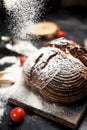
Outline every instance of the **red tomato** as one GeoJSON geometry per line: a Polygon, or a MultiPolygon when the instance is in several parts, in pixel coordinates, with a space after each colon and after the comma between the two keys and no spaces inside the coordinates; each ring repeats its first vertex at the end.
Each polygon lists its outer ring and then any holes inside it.
{"type": "Polygon", "coordinates": [[[20,107],[17,107],[13,109],[12,110],[10,114],[10,118],[15,122],[19,122],[23,120],[24,119],[25,113],[24,109],[20,107]]]}
{"type": "Polygon", "coordinates": [[[20,59],[20,64],[22,67],[24,63],[27,58],[26,56],[21,56],[20,59]]]}
{"type": "Polygon", "coordinates": [[[66,33],[63,31],[58,31],[56,35],[58,38],[63,37],[65,37],[66,33]]]}

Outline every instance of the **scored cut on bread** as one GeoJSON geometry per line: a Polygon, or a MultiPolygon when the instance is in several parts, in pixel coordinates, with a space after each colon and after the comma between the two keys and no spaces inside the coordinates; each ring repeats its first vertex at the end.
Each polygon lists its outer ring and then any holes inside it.
{"type": "Polygon", "coordinates": [[[72,43],[70,41],[65,39],[66,38],[59,38],[61,39],[57,39],[53,40],[40,49],[35,53],[32,53],[26,61],[25,61],[23,69],[23,74],[26,85],[30,87],[30,86],[39,92],[40,92],[41,95],[47,99],[55,102],[66,103],[71,103],[79,100],[87,96],[87,65],[86,67],[87,59],[87,50],[81,46],[77,43],[70,44],[72,43]],[[74,50],[74,54],[72,53],[74,50]],[[84,58],[84,62],[83,60],[84,58]]]}

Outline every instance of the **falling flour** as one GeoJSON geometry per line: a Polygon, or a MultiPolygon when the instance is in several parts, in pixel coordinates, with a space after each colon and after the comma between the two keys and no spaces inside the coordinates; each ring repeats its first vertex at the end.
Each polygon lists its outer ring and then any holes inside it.
{"type": "MultiPolygon", "coordinates": [[[[26,39],[26,28],[32,24],[39,21],[40,19],[40,17],[42,13],[42,11],[44,7],[45,0],[3,0],[4,4],[5,7],[9,16],[10,16],[9,27],[8,27],[11,31],[14,36],[18,38],[20,37],[26,39]]],[[[1,117],[2,117],[6,107],[5,108],[8,99],[13,92],[14,92],[16,88],[17,90],[18,85],[14,85],[12,86],[4,87],[0,88],[0,119],[1,121],[1,117]]],[[[13,63],[15,62],[15,64],[7,69],[5,70],[8,71],[12,72],[14,76],[17,80],[18,76],[17,78],[18,74],[19,71],[19,74],[21,70],[20,69],[18,66],[19,62],[18,64],[18,59],[11,57],[3,57],[5,58],[1,59],[1,64],[5,64],[3,63],[7,61],[7,63],[9,58],[9,62],[10,60],[12,64],[13,63]],[[18,68],[18,72],[17,70],[18,68]]],[[[32,52],[33,50],[34,49],[32,45],[31,44],[30,48],[32,52]]],[[[17,47],[16,49],[18,50],[17,47]]]]}
{"type": "Polygon", "coordinates": [[[40,19],[40,17],[43,11],[42,11],[44,7],[45,0],[4,0],[4,4],[7,11],[11,18],[10,24],[9,28],[11,29],[13,34],[18,37],[25,38],[26,38],[26,27],[27,27],[34,23],[39,21],[40,19]]]}

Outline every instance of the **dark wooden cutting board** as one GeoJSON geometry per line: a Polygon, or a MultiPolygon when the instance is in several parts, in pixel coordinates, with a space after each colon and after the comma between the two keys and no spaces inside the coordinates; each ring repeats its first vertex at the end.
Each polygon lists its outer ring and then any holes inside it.
{"type": "Polygon", "coordinates": [[[87,105],[87,101],[85,100],[83,100],[77,103],[66,105],[61,104],[57,103],[55,103],[48,101],[42,97],[39,93],[34,90],[33,90],[29,87],[26,86],[23,80],[22,74],[20,73],[18,73],[18,71],[22,71],[18,68],[17,70],[17,79],[18,79],[15,84],[14,87],[16,88],[14,92],[12,94],[9,99],[8,98],[9,103],[16,104],[14,105],[20,106],[29,110],[30,111],[35,112],[37,114],[52,120],[68,127],[73,128],[71,129],[76,129],[78,126],[83,116],[86,111],[87,105]]]}

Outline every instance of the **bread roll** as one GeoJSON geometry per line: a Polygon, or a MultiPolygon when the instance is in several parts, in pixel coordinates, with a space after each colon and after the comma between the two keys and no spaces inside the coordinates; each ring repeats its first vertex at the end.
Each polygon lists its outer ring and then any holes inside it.
{"type": "MultiPolygon", "coordinates": [[[[55,102],[68,103],[74,102],[86,96],[87,94],[87,72],[86,65],[77,57],[74,54],[70,53],[70,49],[73,48],[83,49],[82,48],[79,44],[73,44],[73,45],[67,40],[63,38],[59,38],[59,39],[54,40],[47,44],[36,52],[31,54],[24,64],[23,73],[25,81],[27,85],[32,87],[36,89],[40,92],[42,96],[43,96],[47,99],[55,102]]],[[[76,52],[78,56],[78,49],[76,52]]],[[[87,51],[85,49],[85,51],[87,55],[87,51]]]]}

